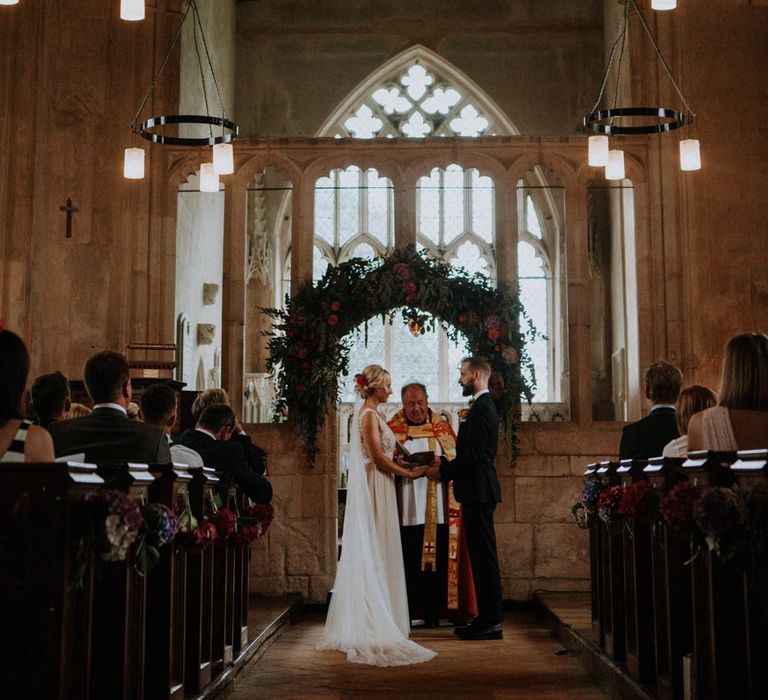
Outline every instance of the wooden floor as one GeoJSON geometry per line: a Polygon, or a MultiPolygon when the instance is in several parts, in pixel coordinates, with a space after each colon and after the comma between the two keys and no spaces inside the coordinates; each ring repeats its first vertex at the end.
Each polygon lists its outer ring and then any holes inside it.
{"type": "Polygon", "coordinates": [[[344,698],[381,697],[425,699],[442,698],[457,700],[472,698],[533,698],[537,700],[559,700],[567,698],[587,700],[609,698],[584,672],[577,659],[568,654],[532,613],[507,612],[504,628],[505,637],[502,641],[462,642],[456,638],[451,627],[413,630],[412,639],[438,652],[438,656],[427,664],[383,669],[348,663],[342,653],[316,650],[323,629],[324,617],[318,614],[306,615],[299,618],[261,654],[246,666],[223,696],[230,700],[262,698],[344,698]]]}

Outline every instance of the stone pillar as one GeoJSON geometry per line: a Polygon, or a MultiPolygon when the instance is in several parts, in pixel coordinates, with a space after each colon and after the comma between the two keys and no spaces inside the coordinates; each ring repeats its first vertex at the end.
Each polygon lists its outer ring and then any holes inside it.
{"type": "Polygon", "coordinates": [[[311,181],[302,180],[294,185],[292,208],[291,273],[291,295],[296,294],[302,283],[312,281],[313,255],[313,237],[314,189],[311,181]]]}
{"type": "Polygon", "coordinates": [[[417,176],[409,172],[400,178],[393,181],[394,189],[395,235],[395,248],[403,249],[410,245],[415,245],[417,238],[416,199],[416,186],[417,176]]]}
{"type": "Polygon", "coordinates": [[[591,388],[590,336],[590,289],[588,259],[588,231],[586,182],[569,178],[565,183],[565,203],[568,250],[567,263],[567,292],[570,389],[571,419],[582,428],[586,426],[592,421],[591,388]]]}
{"type": "Polygon", "coordinates": [[[497,284],[507,284],[513,290],[517,284],[518,274],[517,254],[518,232],[519,228],[516,185],[518,177],[506,177],[508,178],[495,180],[495,209],[496,228],[495,245],[497,272],[497,284]]]}
{"type": "Polygon", "coordinates": [[[226,191],[224,225],[224,249],[222,315],[222,386],[228,392],[233,410],[239,415],[242,409],[243,390],[242,385],[244,362],[245,295],[246,287],[246,223],[247,181],[240,177],[234,176],[228,184],[226,191]]]}

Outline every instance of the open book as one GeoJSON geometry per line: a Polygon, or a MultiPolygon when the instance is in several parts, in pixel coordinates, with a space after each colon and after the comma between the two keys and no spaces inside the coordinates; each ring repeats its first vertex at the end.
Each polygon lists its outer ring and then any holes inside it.
{"type": "Polygon", "coordinates": [[[405,444],[396,441],[396,451],[400,461],[404,461],[424,465],[429,464],[433,461],[435,456],[433,451],[411,452],[405,444]]]}

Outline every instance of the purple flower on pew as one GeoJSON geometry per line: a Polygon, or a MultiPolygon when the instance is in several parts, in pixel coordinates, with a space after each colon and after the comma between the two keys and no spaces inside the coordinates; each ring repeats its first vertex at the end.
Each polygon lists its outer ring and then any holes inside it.
{"type": "Polygon", "coordinates": [[[180,527],[178,518],[170,508],[162,504],[156,503],[148,503],[141,508],[144,518],[144,526],[141,531],[136,546],[136,566],[139,572],[143,574],[149,572],[160,560],[160,548],[172,541],[180,527]]]}
{"type": "Polygon", "coordinates": [[[581,497],[581,503],[587,511],[592,512],[596,510],[598,500],[601,493],[607,487],[604,483],[598,479],[589,479],[584,484],[581,497]]]}
{"type": "Polygon", "coordinates": [[[143,507],[146,532],[150,540],[150,544],[161,547],[173,540],[179,529],[179,520],[173,511],[167,506],[157,503],[150,503],[143,507]]]}
{"type": "Polygon", "coordinates": [[[694,486],[686,481],[679,481],[660,501],[660,512],[666,524],[683,536],[694,535],[698,530],[693,516],[694,506],[701,494],[701,487],[694,486]]]}
{"type": "Polygon", "coordinates": [[[95,549],[105,561],[124,561],[131,545],[136,539],[144,520],[138,506],[132,498],[123,492],[111,489],[90,492],[86,497],[86,503],[90,506],[91,524],[95,549]]]}
{"type": "Polygon", "coordinates": [[[739,497],[732,488],[706,487],[702,491],[700,497],[693,506],[693,516],[707,544],[709,550],[719,555],[723,560],[727,560],[738,554],[745,530],[745,515],[742,509],[739,497]]]}
{"type": "Polygon", "coordinates": [[[623,497],[623,489],[619,486],[613,486],[601,492],[597,502],[598,514],[601,520],[605,522],[608,527],[610,534],[617,534],[621,531],[621,527],[623,522],[623,517],[620,511],[620,507],[623,497]]]}

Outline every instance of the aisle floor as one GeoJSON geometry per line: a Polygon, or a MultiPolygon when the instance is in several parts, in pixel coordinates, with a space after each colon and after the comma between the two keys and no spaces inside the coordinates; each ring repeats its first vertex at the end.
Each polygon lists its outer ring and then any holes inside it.
{"type": "Polygon", "coordinates": [[[425,700],[435,698],[462,700],[466,698],[534,698],[538,700],[560,700],[570,698],[595,700],[609,697],[584,671],[576,658],[564,653],[560,645],[530,612],[507,612],[503,640],[462,642],[454,636],[452,627],[413,630],[412,639],[438,652],[438,656],[428,663],[396,668],[378,668],[348,663],[342,653],[316,650],[323,630],[324,616],[316,614],[302,616],[270,646],[260,658],[250,663],[236,679],[235,687],[224,695],[229,700],[272,698],[358,698],[383,697],[425,700]]]}

